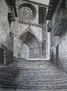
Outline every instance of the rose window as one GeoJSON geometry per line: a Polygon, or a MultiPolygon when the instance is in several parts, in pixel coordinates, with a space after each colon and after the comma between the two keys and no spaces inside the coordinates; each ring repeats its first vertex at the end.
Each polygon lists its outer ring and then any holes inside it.
{"type": "Polygon", "coordinates": [[[24,7],[21,7],[19,11],[20,19],[24,22],[31,22],[35,17],[35,12],[36,14],[35,8],[31,8],[27,6],[22,6],[24,7]]]}

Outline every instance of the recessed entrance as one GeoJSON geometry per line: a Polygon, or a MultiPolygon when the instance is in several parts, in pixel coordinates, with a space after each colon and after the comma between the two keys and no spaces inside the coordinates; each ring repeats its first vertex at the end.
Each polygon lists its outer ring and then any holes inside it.
{"type": "Polygon", "coordinates": [[[24,42],[22,42],[21,51],[20,55],[22,55],[19,57],[27,59],[30,58],[40,58],[41,57],[40,48],[40,44],[37,38],[34,34],[29,31],[28,31],[24,33],[23,33],[20,38],[22,38],[20,39],[24,42]]]}
{"type": "Polygon", "coordinates": [[[28,45],[24,43],[21,48],[21,58],[28,59],[29,57],[29,49],[28,45]]]}

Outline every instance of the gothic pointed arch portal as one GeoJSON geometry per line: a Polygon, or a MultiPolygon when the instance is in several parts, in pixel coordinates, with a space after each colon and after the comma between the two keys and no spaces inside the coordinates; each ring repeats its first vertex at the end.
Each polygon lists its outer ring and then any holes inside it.
{"type": "Polygon", "coordinates": [[[23,37],[21,36],[25,34],[28,32],[29,32],[36,37],[37,40],[41,43],[42,43],[42,39],[40,38],[42,35],[41,36],[37,35],[37,34],[29,25],[21,34],[19,37],[23,37]]]}
{"type": "Polygon", "coordinates": [[[22,47],[21,48],[21,58],[28,59],[29,57],[29,48],[27,44],[23,43],[22,47]]]}
{"type": "Polygon", "coordinates": [[[35,34],[31,32],[33,31],[25,31],[20,37],[21,41],[22,40],[21,53],[21,58],[27,59],[30,58],[40,58],[41,56],[41,55],[40,48],[41,50],[40,46],[40,42],[38,38],[37,39],[36,35],[33,35],[35,34]]]}

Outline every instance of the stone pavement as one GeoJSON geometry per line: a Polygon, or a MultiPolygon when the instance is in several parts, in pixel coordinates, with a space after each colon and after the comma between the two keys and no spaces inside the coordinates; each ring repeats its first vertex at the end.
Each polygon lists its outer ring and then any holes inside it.
{"type": "Polygon", "coordinates": [[[7,90],[3,89],[0,89],[0,91],[67,91],[67,89],[63,89],[55,90],[32,90],[20,89],[5,89],[7,90]]]}
{"type": "Polygon", "coordinates": [[[49,61],[45,60],[47,61],[42,61],[36,60],[38,61],[30,60],[32,61],[26,60],[18,59],[16,62],[9,66],[0,67],[0,89],[1,87],[0,91],[67,91],[67,74],[65,73],[59,68],[54,64],[49,61]]]}

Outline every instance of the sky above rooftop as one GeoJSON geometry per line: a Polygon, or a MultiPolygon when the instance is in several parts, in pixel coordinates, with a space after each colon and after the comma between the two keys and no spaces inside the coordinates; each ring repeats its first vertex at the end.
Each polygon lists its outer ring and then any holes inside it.
{"type": "Polygon", "coordinates": [[[43,4],[49,5],[49,1],[51,0],[29,0],[32,1],[37,2],[43,4]]]}

